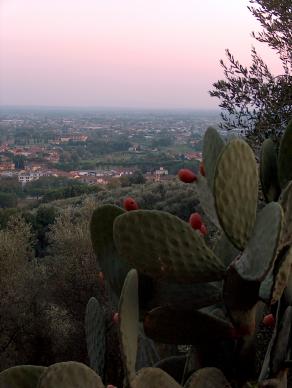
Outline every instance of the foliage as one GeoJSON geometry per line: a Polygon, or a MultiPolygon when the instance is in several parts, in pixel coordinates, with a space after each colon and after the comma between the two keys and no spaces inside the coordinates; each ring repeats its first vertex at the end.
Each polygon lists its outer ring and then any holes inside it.
{"type": "Polygon", "coordinates": [[[11,217],[18,214],[19,216],[19,210],[16,208],[3,208],[5,209],[0,209],[0,230],[6,227],[11,217]]]}
{"type": "Polygon", "coordinates": [[[15,165],[15,168],[18,169],[23,170],[25,168],[25,164],[26,158],[22,155],[16,155],[15,157],[14,155],[13,161],[15,165]]]}
{"type": "Polygon", "coordinates": [[[1,367],[13,365],[15,362],[22,363],[28,355],[28,352],[33,350],[28,346],[25,352],[20,351],[21,347],[27,338],[29,331],[32,331],[32,326],[35,319],[34,312],[34,303],[38,289],[36,285],[37,283],[35,262],[33,261],[32,238],[31,227],[21,218],[13,216],[9,221],[6,228],[0,231],[0,265],[1,269],[0,274],[1,293],[0,306],[0,342],[1,346],[0,359],[0,363],[1,367]]]}
{"type": "Polygon", "coordinates": [[[0,208],[15,208],[17,205],[17,198],[15,194],[3,192],[0,192],[0,208]]]}
{"type": "Polygon", "coordinates": [[[23,212],[23,216],[30,224],[35,237],[35,257],[43,257],[46,253],[46,251],[48,244],[47,234],[51,225],[53,225],[58,214],[58,209],[52,206],[46,205],[40,205],[37,209],[30,212],[23,212]]]}
{"type": "Polygon", "coordinates": [[[213,84],[214,89],[209,94],[220,99],[220,106],[223,110],[222,114],[223,122],[222,127],[228,129],[241,129],[252,141],[255,145],[259,145],[265,138],[272,137],[277,140],[290,120],[292,110],[292,9],[290,0],[275,1],[271,0],[251,0],[250,3],[255,5],[248,8],[258,20],[263,28],[263,31],[257,34],[253,32],[253,37],[259,42],[267,44],[278,56],[282,65],[284,73],[274,76],[267,65],[254,48],[252,48],[251,55],[252,64],[248,67],[241,65],[227,48],[226,52],[228,64],[221,59],[220,63],[224,70],[225,80],[220,80],[213,84]]]}
{"type": "Polygon", "coordinates": [[[47,291],[49,295],[50,305],[54,306],[54,316],[62,327],[62,321],[59,311],[66,315],[66,319],[73,326],[78,338],[83,338],[77,347],[75,341],[71,340],[71,335],[70,331],[66,337],[58,336],[59,348],[54,350],[55,357],[61,360],[62,354],[67,355],[72,354],[73,359],[83,361],[86,355],[84,332],[84,315],[86,304],[90,296],[98,294],[98,285],[97,281],[98,267],[91,246],[88,224],[88,220],[94,206],[91,200],[88,200],[81,209],[77,208],[69,208],[61,213],[56,219],[55,223],[52,225],[48,234],[49,246],[49,255],[46,259],[46,267],[48,272],[49,280],[47,286],[47,291]],[[58,352],[62,347],[62,353],[58,352]]]}
{"type": "Polygon", "coordinates": [[[43,196],[41,201],[45,203],[60,199],[70,198],[78,196],[85,194],[95,193],[101,190],[99,186],[94,185],[90,186],[86,184],[82,184],[80,183],[78,184],[68,185],[65,187],[47,191],[43,196]]]}
{"type": "Polygon", "coordinates": [[[0,191],[2,192],[13,193],[18,195],[16,196],[21,196],[22,192],[21,182],[18,182],[18,179],[13,177],[1,177],[0,180],[0,191]]]}

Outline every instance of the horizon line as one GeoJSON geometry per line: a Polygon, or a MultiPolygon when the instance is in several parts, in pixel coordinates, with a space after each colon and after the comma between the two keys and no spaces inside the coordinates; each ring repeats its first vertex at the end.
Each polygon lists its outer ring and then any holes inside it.
{"type": "Polygon", "coordinates": [[[164,111],[162,110],[169,111],[206,111],[221,112],[220,108],[204,107],[197,108],[191,107],[151,107],[143,106],[139,107],[131,106],[111,106],[89,105],[35,105],[31,104],[27,105],[17,104],[0,104],[0,109],[60,109],[78,109],[85,110],[89,109],[108,110],[139,110],[164,111]]]}

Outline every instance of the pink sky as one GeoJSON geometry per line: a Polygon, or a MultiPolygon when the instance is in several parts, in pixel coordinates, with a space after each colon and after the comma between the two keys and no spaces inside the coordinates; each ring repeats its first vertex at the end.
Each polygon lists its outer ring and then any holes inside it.
{"type": "MultiPolygon", "coordinates": [[[[55,0],[0,0],[0,105],[40,105],[165,108],[215,108],[219,100],[209,97],[208,91],[216,80],[223,77],[219,62],[227,47],[244,64],[249,64],[251,44],[261,47],[250,36],[251,30],[259,30],[259,25],[247,9],[247,0],[55,0]]],[[[263,56],[276,72],[280,66],[267,49],[262,49],[263,56]]]]}

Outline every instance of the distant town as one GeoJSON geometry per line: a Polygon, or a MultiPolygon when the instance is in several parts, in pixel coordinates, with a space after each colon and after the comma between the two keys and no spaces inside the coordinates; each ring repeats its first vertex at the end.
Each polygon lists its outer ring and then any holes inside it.
{"type": "Polygon", "coordinates": [[[0,178],[14,177],[23,186],[30,182],[49,176],[63,177],[91,185],[107,185],[124,177],[129,177],[139,173],[147,181],[160,181],[171,179],[183,164],[193,161],[201,162],[202,154],[202,136],[207,127],[212,125],[217,127],[220,120],[218,112],[210,111],[194,111],[190,112],[180,111],[123,111],[119,112],[109,111],[45,109],[35,109],[31,110],[2,108],[0,119],[0,178]]]}

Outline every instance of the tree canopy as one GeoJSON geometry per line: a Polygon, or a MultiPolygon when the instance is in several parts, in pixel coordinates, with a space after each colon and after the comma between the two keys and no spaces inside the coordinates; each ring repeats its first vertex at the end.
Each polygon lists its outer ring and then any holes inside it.
{"type": "Polygon", "coordinates": [[[223,120],[222,127],[228,129],[240,129],[255,143],[261,143],[265,137],[273,137],[276,141],[292,117],[292,5],[291,0],[250,0],[249,9],[264,29],[258,33],[252,32],[252,36],[259,42],[267,44],[278,57],[282,66],[282,73],[275,76],[253,46],[251,52],[251,65],[247,67],[240,64],[228,49],[226,51],[227,63],[221,59],[220,63],[224,70],[225,80],[219,80],[213,84],[214,89],[210,91],[210,95],[220,99],[220,106],[223,110],[221,114],[223,120]]]}

